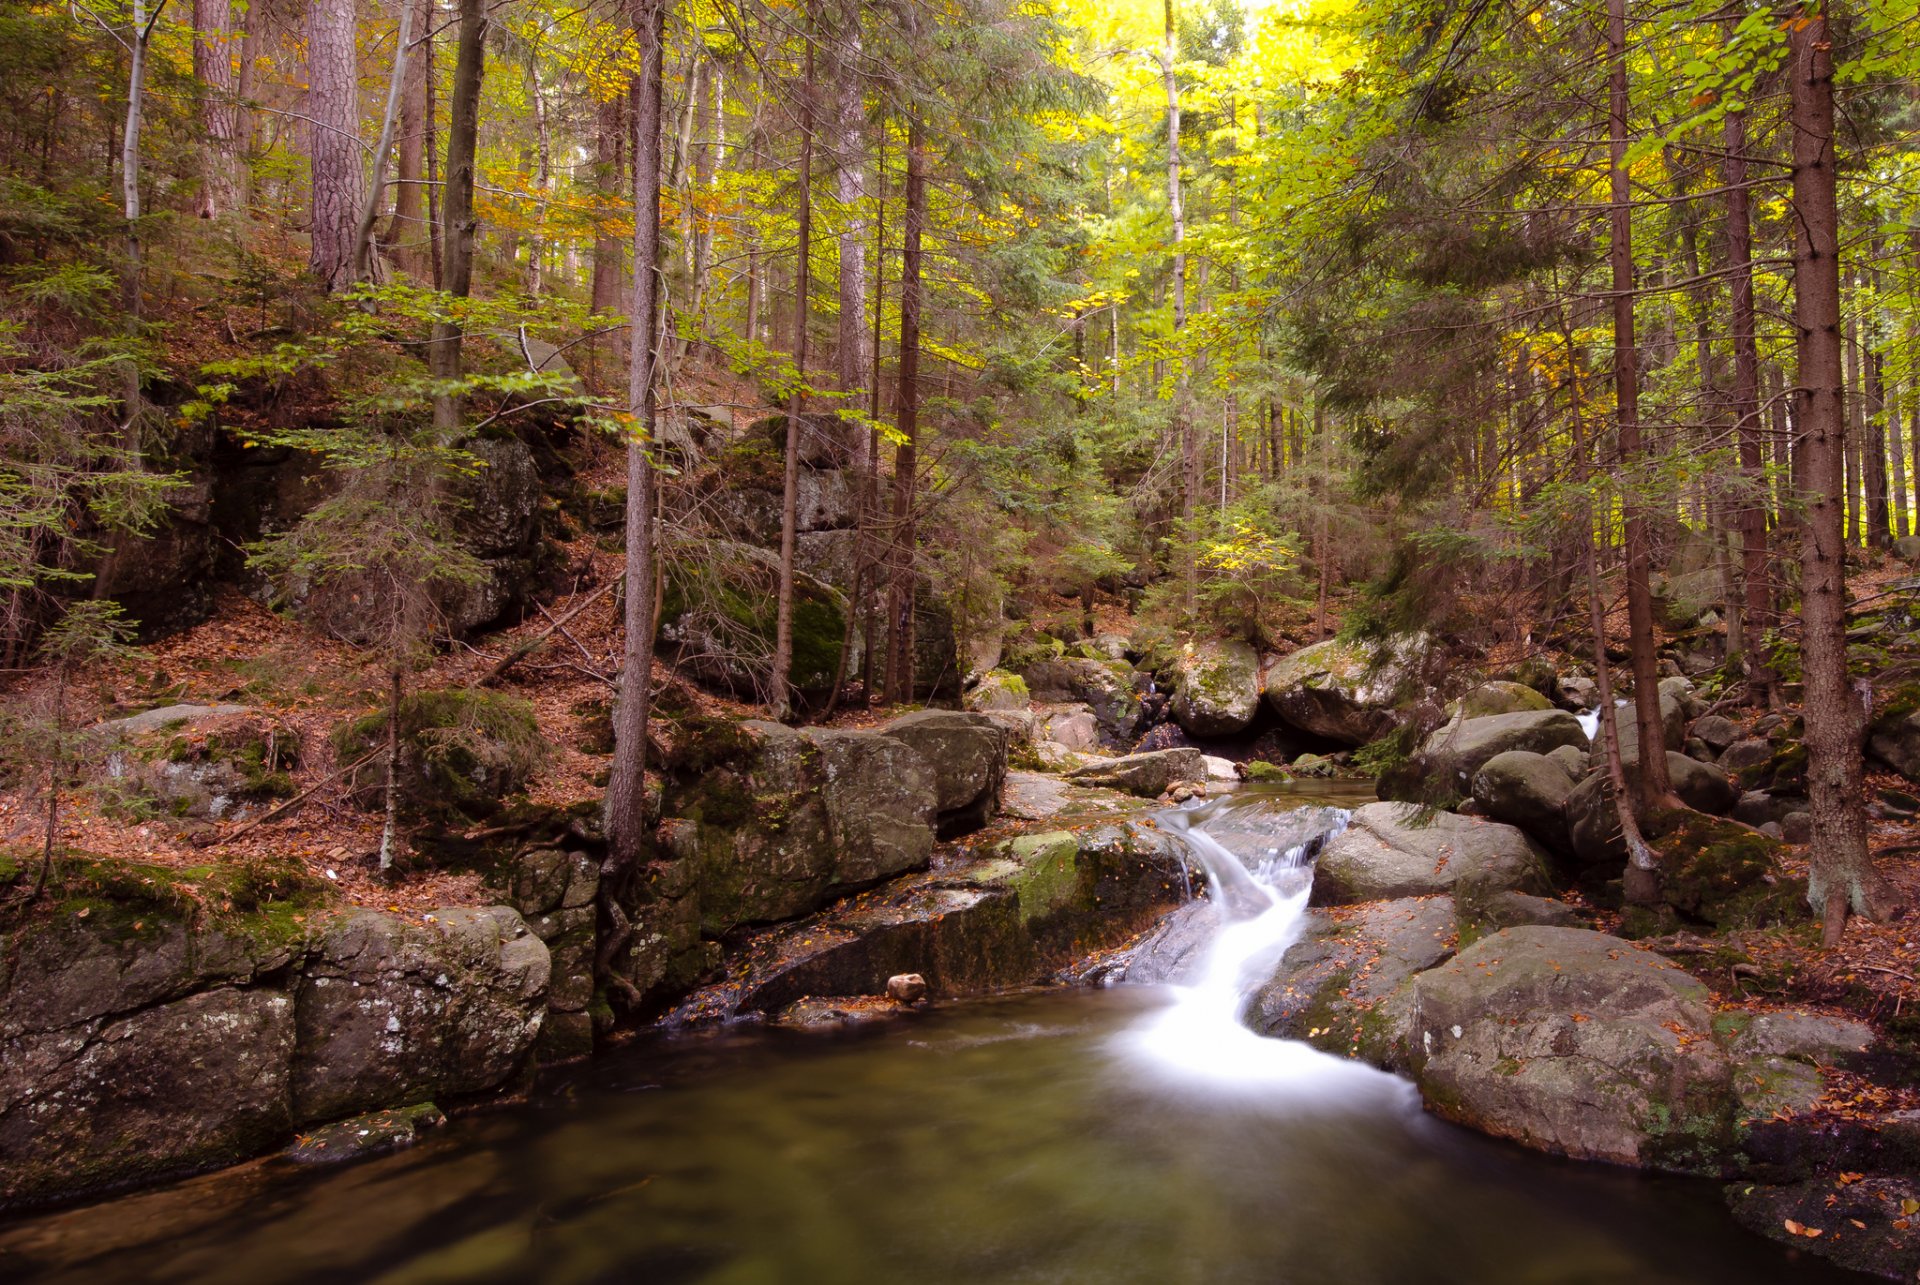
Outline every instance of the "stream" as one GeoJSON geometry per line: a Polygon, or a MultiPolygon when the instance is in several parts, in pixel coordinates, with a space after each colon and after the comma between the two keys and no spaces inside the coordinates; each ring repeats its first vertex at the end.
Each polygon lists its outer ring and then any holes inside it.
{"type": "Polygon", "coordinates": [[[1317,849],[1361,796],[1335,786],[1247,789],[1164,819],[1186,835],[1223,920],[1187,985],[1045,991],[949,1005],[912,1019],[840,1036],[750,1027],[642,1039],[594,1062],[545,1077],[530,1103],[459,1118],[411,1150],[331,1170],[267,1160],[128,1196],[0,1225],[0,1280],[76,1282],[639,1282],[915,1282],[1284,1282],[1290,1285],[1683,1285],[1860,1279],[1746,1233],[1725,1213],[1713,1184],[1555,1161],[1431,1120],[1407,1082],[1293,1042],[1258,1038],[1237,1021],[1246,992],[1299,932],[1317,849]]]}

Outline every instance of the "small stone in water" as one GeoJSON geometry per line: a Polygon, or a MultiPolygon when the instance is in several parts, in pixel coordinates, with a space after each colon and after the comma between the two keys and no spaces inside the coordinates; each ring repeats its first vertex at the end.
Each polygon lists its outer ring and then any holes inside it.
{"type": "Polygon", "coordinates": [[[928,990],[928,985],[923,975],[915,973],[893,975],[887,980],[886,991],[890,998],[902,1004],[912,1004],[924,999],[928,990]]]}

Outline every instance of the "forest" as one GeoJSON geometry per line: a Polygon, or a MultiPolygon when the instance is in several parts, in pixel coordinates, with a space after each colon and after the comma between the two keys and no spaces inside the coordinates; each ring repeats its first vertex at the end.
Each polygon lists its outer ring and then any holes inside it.
{"type": "Polygon", "coordinates": [[[7,0],[0,31],[0,1260],[29,1280],[969,1280],[1810,1281],[1920,1274],[1920,820],[1920,14],[1916,0],[592,0],[7,0]],[[1100,1174],[1155,1212],[1096,1208],[1100,1174]]]}

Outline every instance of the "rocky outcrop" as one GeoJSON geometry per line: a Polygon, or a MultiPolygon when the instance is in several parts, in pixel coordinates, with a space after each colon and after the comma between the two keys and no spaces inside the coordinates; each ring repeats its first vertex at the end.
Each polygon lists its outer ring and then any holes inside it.
{"type": "Polygon", "coordinates": [[[1355,811],[1347,828],[1320,854],[1313,889],[1314,904],[1339,904],[1451,893],[1465,910],[1502,892],[1544,893],[1549,887],[1544,854],[1524,833],[1510,826],[1439,812],[1423,818],[1411,805],[1375,802],[1355,811]]]}
{"type": "Polygon", "coordinates": [[[1571,928],[1525,927],[1495,933],[1411,982],[1412,1044],[1408,1051],[1411,1071],[1434,1113],[1493,1135],[1576,1158],[1676,1169],[1714,1169],[1731,1139],[1736,1103],[1730,1087],[1734,1062],[1714,1037],[1711,997],[1703,985],[1664,958],[1603,933],[1571,928]]]}
{"type": "Polygon", "coordinates": [[[1553,703],[1539,691],[1522,683],[1495,679],[1473,689],[1457,700],[1449,703],[1445,711],[1448,718],[1459,716],[1472,719],[1505,714],[1553,709],[1553,703]]]}
{"type": "MultiPolygon", "coordinates": [[[[770,684],[777,620],[778,555],[750,544],[706,540],[697,545],[670,549],[658,625],[660,642],[682,671],[708,688],[746,700],[760,700],[770,684]]],[[[843,593],[813,576],[795,572],[790,683],[803,698],[820,699],[830,692],[836,674],[842,672],[847,604],[843,593]]],[[[843,659],[845,672],[854,673],[860,661],[857,648],[843,659]]]]}
{"type": "Polygon", "coordinates": [[[10,965],[0,980],[0,1204],[23,1204],[236,1160],[280,1144],[297,1128],[378,1107],[486,1092],[506,1083],[526,1062],[546,1015],[548,950],[509,907],[443,909],[419,924],[373,910],[302,922],[284,905],[197,928],[150,910],[104,909],[83,919],[69,914],[22,929],[0,947],[10,965]]]}
{"type": "Polygon", "coordinates": [[[1208,779],[1205,756],[1195,747],[1138,753],[1110,759],[1097,760],[1067,773],[1067,779],[1078,785],[1113,789],[1148,798],[1158,797],[1176,784],[1202,782],[1208,779]]]}
{"type": "Polygon", "coordinates": [[[1031,662],[1019,670],[1033,700],[1052,703],[1077,703],[1085,705],[1095,717],[1103,742],[1111,748],[1129,747],[1141,729],[1143,718],[1141,701],[1134,689],[1132,668],[1123,661],[1110,661],[1070,656],[1031,662]]]}
{"type": "Polygon", "coordinates": [[[300,734],[282,719],[244,706],[175,704],[97,725],[94,732],[106,743],[105,775],[114,786],[156,806],[164,815],[201,820],[239,819],[293,793],[291,770],[299,764],[300,734]]]}
{"type": "Polygon", "coordinates": [[[1415,695],[1422,686],[1432,644],[1425,635],[1402,635],[1384,643],[1328,641],[1310,646],[1274,663],[1264,678],[1264,699],[1280,718],[1298,730],[1349,746],[1363,745],[1394,730],[1394,707],[1415,695]]]}
{"type": "Polygon", "coordinates": [[[1187,650],[1177,662],[1171,712],[1182,728],[1195,737],[1219,737],[1235,735],[1251,725],[1259,706],[1262,691],[1258,655],[1250,645],[1236,641],[1213,641],[1187,650]]]}
{"type": "Polygon", "coordinates": [[[881,728],[885,735],[915,748],[932,768],[935,787],[935,817],[938,836],[944,838],[976,830],[998,812],[1006,776],[1011,737],[1006,727],[981,714],[927,709],[900,716],[881,728]]]}
{"type": "Polygon", "coordinates": [[[1567,843],[1564,804],[1576,785],[1562,763],[1549,755],[1512,749],[1489,758],[1472,777],[1470,788],[1473,800],[1493,819],[1520,827],[1554,852],[1564,849],[1567,843]]]}

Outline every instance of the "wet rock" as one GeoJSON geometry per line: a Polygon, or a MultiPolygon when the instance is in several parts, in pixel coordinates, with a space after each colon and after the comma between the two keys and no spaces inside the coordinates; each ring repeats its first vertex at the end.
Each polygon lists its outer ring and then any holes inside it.
{"type": "Polygon", "coordinates": [[[740,742],[729,759],[692,778],[674,781],[665,802],[666,814],[696,823],[676,833],[677,854],[693,863],[705,931],[716,938],[738,925],[788,919],[813,911],[837,896],[928,865],[932,851],[940,783],[925,756],[907,743],[879,732],[790,728],[770,722],[749,721],[739,725],[740,742]]]}
{"type": "Polygon", "coordinates": [[[1546,1151],[1579,1158],[1686,1171],[1713,1171],[1732,1139],[1731,1063],[1712,1035],[1711,995],[1698,981],[1659,956],[1602,933],[1570,928],[1521,927],[1493,934],[1411,981],[1414,1034],[1410,1066],[1430,1109],[1442,1117],[1546,1151]]]}
{"type": "Polygon", "coordinates": [[[321,1127],[299,1137],[285,1152],[289,1159],[305,1164],[334,1164],[383,1154],[413,1145],[423,1133],[446,1123],[444,1114],[430,1102],[411,1106],[374,1112],[321,1127]]]}
{"type": "Polygon", "coordinates": [[[1162,919],[1141,942],[1119,959],[1102,965],[1086,982],[1145,984],[1191,985],[1199,979],[1209,948],[1223,923],[1216,904],[1212,900],[1200,899],[1183,904],[1162,919]]]}
{"type": "Polygon", "coordinates": [[[1457,700],[1449,703],[1444,711],[1448,718],[1460,717],[1471,719],[1503,714],[1548,710],[1554,708],[1548,698],[1532,687],[1516,682],[1494,680],[1476,687],[1457,700]]]}
{"type": "Polygon", "coordinates": [[[1887,1279],[1912,1280],[1920,1273],[1920,1224],[1900,1211],[1908,1202],[1920,1202],[1920,1184],[1907,1174],[1871,1174],[1845,1185],[1826,1175],[1791,1184],[1775,1185],[1744,1181],[1729,1185],[1725,1192],[1735,1219],[1747,1228],[1801,1251],[1829,1258],[1841,1267],[1887,1279]]]}
{"type": "Polygon", "coordinates": [[[1374,803],[1356,810],[1347,828],[1320,855],[1313,887],[1315,904],[1339,904],[1449,893],[1466,908],[1485,898],[1504,891],[1546,892],[1548,888],[1544,854],[1525,834],[1511,826],[1438,813],[1422,818],[1418,809],[1398,803],[1374,803]]]}
{"type": "Polygon", "coordinates": [[[1283,720],[1301,731],[1351,746],[1367,745],[1395,728],[1394,708],[1422,689],[1432,641],[1422,634],[1400,636],[1384,643],[1328,641],[1310,646],[1274,663],[1265,676],[1263,691],[1266,702],[1283,720]]]}
{"type": "Polygon", "coordinates": [[[1094,762],[1068,773],[1067,778],[1075,784],[1120,790],[1143,797],[1157,797],[1176,784],[1202,782],[1206,779],[1205,757],[1199,750],[1189,748],[1149,752],[1094,762]]]}
{"type": "Polygon", "coordinates": [[[1283,954],[1270,979],[1257,990],[1248,1010],[1247,1023],[1262,1034],[1305,1040],[1326,1052],[1359,1057],[1392,1070],[1403,1064],[1413,1014],[1398,991],[1412,977],[1451,958],[1458,939],[1455,904],[1448,896],[1433,896],[1380,901],[1337,912],[1317,908],[1309,912],[1298,940],[1283,954]]]}
{"type": "Polygon", "coordinates": [[[998,811],[1007,770],[1010,738],[1004,729],[983,714],[940,710],[922,710],[897,717],[881,729],[884,734],[909,745],[921,753],[933,770],[936,796],[936,833],[943,838],[976,830],[998,811]]]}
{"type": "Polygon", "coordinates": [[[1563,804],[1576,785],[1560,761],[1539,753],[1514,750],[1492,756],[1474,775],[1470,786],[1473,799],[1494,819],[1518,826],[1552,849],[1564,848],[1567,841],[1563,804]]]}
{"type": "Polygon", "coordinates": [[[525,1063],[546,1016],[550,953],[511,907],[443,908],[420,926],[372,910],[354,912],[328,925],[314,946],[298,982],[292,1085],[295,1116],[304,1120],[339,1118],[394,1103],[477,1094],[497,1087],[525,1063]]]}
{"type": "Polygon", "coordinates": [[[1171,709],[1174,717],[1187,732],[1199,738],[1233,736],[1251,725],[1261,700],[1259,656],[1249,644],[1236,641],[1213,641],[1188,650],[1177,663],[1171,709]]]}
{"type": "Polygon", "coordinates": [[[1435,731],[1423,744],[1415,760],[1414,775],[1461,796],[1470,792],[1473,776],[1495,756],[1514,750],[1543,755],[1563,746],[1582,747],[1587,741],[1575,718],[1562,710],[1524,712],[1458,720],[1435,731]]]}
{"type": "Polygon", "coordinates": [[[893,975],[886,981],[886,994],[897,1003],[906,1004],[916,1003],[925,998],[928,992],[928,985],[924,976],[917,973],[907,973],[893,975]]]}
{"type": "Polygon", "coordinates": [[[1598,684],[1594,679],[1579,675],[1563,676],[1558,681],[1562,707],[1580,711],[1593,709],[1598,701],[1598,684]]]}

